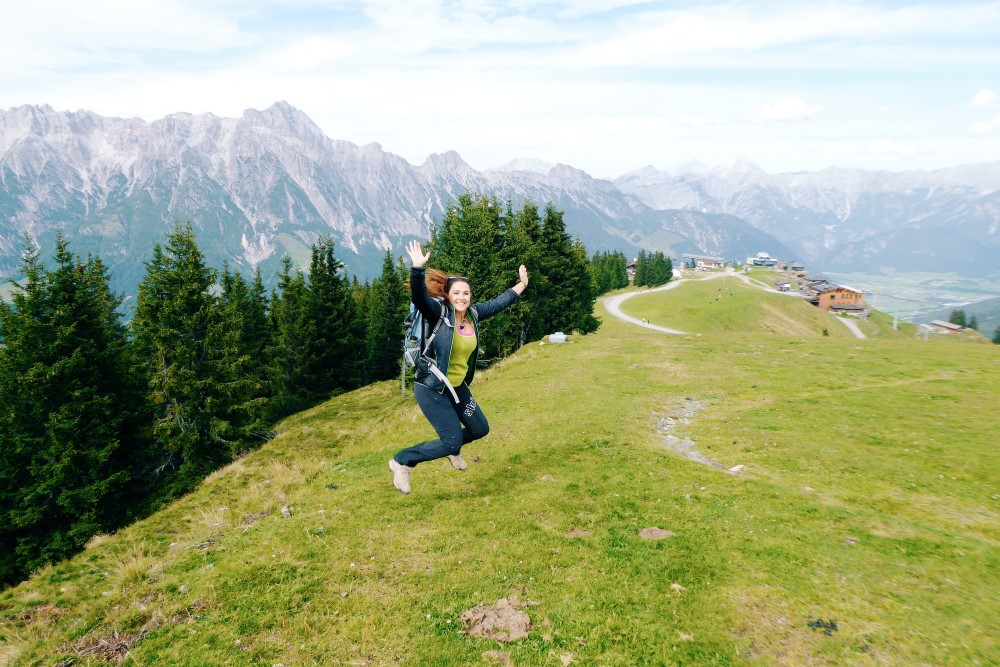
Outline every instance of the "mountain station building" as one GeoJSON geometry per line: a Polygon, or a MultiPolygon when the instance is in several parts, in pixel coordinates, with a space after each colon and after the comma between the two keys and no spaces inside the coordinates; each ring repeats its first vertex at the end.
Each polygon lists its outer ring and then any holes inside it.
{"type": "Polygon", "coordinates": [[[803,290],[806,300],[823,310],[837,313],[837,312],[862,316],[868,313],[863,291],[849,287],[835,284],[825,280],[815,280],[804,286],[803,290]]]}

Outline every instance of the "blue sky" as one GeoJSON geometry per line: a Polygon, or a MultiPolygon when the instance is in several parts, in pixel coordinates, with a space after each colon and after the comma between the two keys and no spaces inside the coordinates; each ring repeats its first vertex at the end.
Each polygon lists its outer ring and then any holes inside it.
{"type": "Polygon", "coordinates": [[[521,157],[572,165],[598,177],[614,177],[648,165],[669,171],[690,160],[726,167],[745,156],[769,172],[810,171],[835,166],[902,171],[1000,160],[1000,2],[690,2],[477,0],[471,1],[396,0],[350,1],[172,0],[33,0],[29,3],[4,0],[0,28],[0,109],[32,103],[154,120],[178,111],[233,117],[284,100],[306,113],[332,138],[363,144],[374,142],[418,165],[431,153],[455,150],[476,169],[491,168],[521,157]]]}

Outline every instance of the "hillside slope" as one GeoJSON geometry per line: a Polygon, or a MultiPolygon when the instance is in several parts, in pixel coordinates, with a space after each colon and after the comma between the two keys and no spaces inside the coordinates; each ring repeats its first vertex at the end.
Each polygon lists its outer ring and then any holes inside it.
{"type": "MultiPolygon", "coordinates": [[[[401,398],[398,383],[383,383],[344,395],[285,421],[271,444],[211,476],[194,494],[127,530],[94,540],[85,552],[0,595],[0,661],[11,665],[100,664],[131,657],[135,665],[398,665],[987,664],[997,651],[1000,573],[1000,457],[994,439],[1000,428],[1000,351],[994,346],[906,338],[887,340],[751,331],[714,334],[711,322],[736,317],[723,311],[743,298],[721,299],[716,317],[690,336],[667,336],[607,318],[599,332],[562,345],[531,345],[478,377],[474,389],[493,427],[489,437],[466,448],[469,470],[460,474],[441,461],[417,467],[409,497],[393,490],[385,463],[398,448],[432,434],[411,398],[401,398]],[[462,611],[504,598],[517,600],[533,623],[528,637],[507,644],[463,635],[462,611]],[[642,539],[646,527],[671,531],[665,539],[642,539]]],[[[662,310],[682,307],[684,289],[656,294],[662,310]]]]}

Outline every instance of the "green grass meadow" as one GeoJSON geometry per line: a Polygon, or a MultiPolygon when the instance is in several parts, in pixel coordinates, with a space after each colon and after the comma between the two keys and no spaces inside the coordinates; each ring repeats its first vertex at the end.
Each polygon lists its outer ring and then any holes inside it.
{"type": "Polygon", "coordinates": [[[1000,347],[964,339],[920,338],[881,315],[863,323],[869,339],[859,340],[833,317],[786,295],[770,294],[726,277],[635,296],[622,307],[630,315],[692,333],[674,337],[617,321],[598,306],[600,332],[560,345],[535,343],[479,375],[473,389],[491,422],[492,434],[463,450],[470,469],[459,473],[442,460],[417,467],[408,497],[394,491],[386,463],[399,448],[433,437],[413,398],[401,398],[398,382],[385,382],[344,395],[285,421],[275,441],[211,476],[195,493],[116,535],[97,537],[79,557],[45,568],[28,581],[0,594],[0,665],[651,665],[996,665],[1000,619],[1000,347]],[[533,622],[529,637],[506,644],[464,635],[461,612],[502,598],[518,600],[533,622]],[[720,467],[695,462],[667,446],[662,426],[672,420],[672,431],[720,467]],[[639,533],[652,526],[673,532],[667,539],[644,540],[639,533]]]}

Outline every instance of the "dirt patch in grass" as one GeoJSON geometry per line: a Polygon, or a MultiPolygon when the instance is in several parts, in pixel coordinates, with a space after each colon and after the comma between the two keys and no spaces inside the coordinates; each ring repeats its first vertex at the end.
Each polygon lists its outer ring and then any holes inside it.
{"type": "MultiPolygon", "coordinates": [[[[69,653],[82,658],[91,658],[114,664],[120,664],[129,656],[132,648],[146,637],[147,631],[143,631],[135,635],[114,631],[109,634],[94,636],[86,636],[78,640],[71,645],[62,647],[59,653],[69,653]]],[[[75,659],[71,658],[55,664],[60,665],[70,665],[75,663],[75,659]]]]}
{"type": "Polygon", "coordinates": [[[46,625],[56,620],[66,613],[65,611],[51,604],[46,604],[41,606],[19,612],[5,617],[11,621],[23,623],[27,625],[46,625]]]}
{"type": "Polygon", "coordinates": [[[495,650],[491,651],[483,652],[483,656],[497,662],[505,667],[514,667],[514,664],[509,653],[495,650]]]}
{"type": "Polygon", "coordinates": [[[242,518],[239,528],[242,532],[248,532],[256,523],[272,514],[272,510],[264,510],[259,512],[246,515],[242,518]]]}
{"type": "Polygon", "coordinates": [[[814,631],[815,625],[808,624],[806,619],[790,617],[787,610],[751,596],[736,596],[743,599],[741,606],[742,620],[732,633],[744,642],[743,658],[753,661],[765,660],[766,664],[811,666],[832,664],[821,652],[818,645],[830,635],[814,631]]]}
{"type": "Polygon", "coordinates": [[[640,530],[639,534],[640,538],[647,540],[655,540],[666,539],[674,536],[676,534],[671,531],[659,528],[660,527],[649,527],[640,530]]]}
{"type": "Polygon", "coordinates": [[[510,642],[527,637],[532,628],[532,624],[528,614],[521,609],[518,601],[502,598],[493,605],[478,605],[463,612],[460,617],[466,628],[466,634],[471,637],[481,637],[502,642],[510,642]]]}

